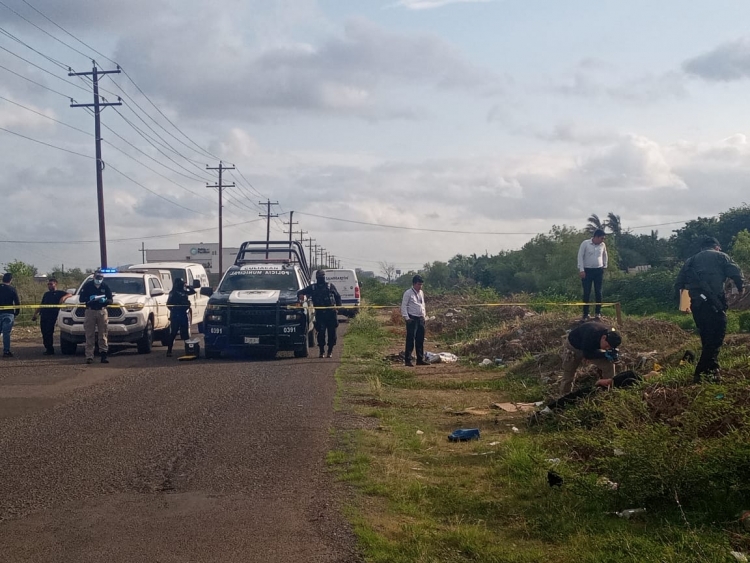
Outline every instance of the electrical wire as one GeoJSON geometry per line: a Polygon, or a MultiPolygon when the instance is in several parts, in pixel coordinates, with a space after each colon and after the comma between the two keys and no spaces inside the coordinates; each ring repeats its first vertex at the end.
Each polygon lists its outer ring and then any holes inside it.
{"type": "Polygon", "coordinates": [[[94,134],[58,120],[40,112],[0,95],[0,99],[17,106],[32,113],[36,114],[47,119],[64,126],[87,135],[94,138],[94,134]]]}
{"type": "Polygon", "coordinates": [[[59,95],[63,97],[76,103],[73,97],[53,89],[33,80],[22,75],[4,66],[0,65],[0,69],[2,69],[42,88],[49,91],[59,95]]]}
{"type": "Polygon", "coordinates": [[[83,154],[48,143],[29,137],[2,127],[0,127],[0,130],[36,143],[52,148],[68,153],[72,154],[86,158],[95,160],[94,156],[83,154]]]}

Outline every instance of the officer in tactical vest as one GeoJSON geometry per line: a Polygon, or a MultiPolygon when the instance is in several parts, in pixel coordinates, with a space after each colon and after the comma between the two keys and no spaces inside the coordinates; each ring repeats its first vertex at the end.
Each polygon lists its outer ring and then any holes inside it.
{"type": "Polygon", "coordinates": [[[315,307],[315,325],[320,353],[319,357],[323,359],[327,341],[327,357],[331,358],[333,348],[337,341],[337,329],[338,323],[336,307],[342,304],[340,295],[334,285],[326,282],[324,270],[316,270],[316,283],[298,291],[298,298],[305,296],[310,297],[315,307]]]}
{"type": "Polygon", "coordinates": [[[728,307],[724,291],[724,283],[727,278],[732,279],[739,291],[743,292],[743,281],[741,269],[728,255],[722,252],[718,241],[712,237],[705,237],[702,242],[702,250],[687,260],[676,278],[675,289],[677,294],[682,289],[687,289],[690,297],[690,306],[694,321],[700,333],[702,352],[694,373],[694,382],[699,384],[703,375],[715,381],[719,381],[719,369],[718,356],[725,336],[727,324],[726,311],[728,307]]]}

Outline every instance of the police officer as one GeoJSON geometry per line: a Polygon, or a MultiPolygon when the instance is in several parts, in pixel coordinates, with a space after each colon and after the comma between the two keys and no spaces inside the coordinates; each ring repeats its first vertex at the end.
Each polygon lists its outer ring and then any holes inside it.
{"type": "Polygon", "coordinates": [[[2,333],[3,353],[3,358],[8,358],[13,357],[10,347],[11,341],[11,334],[15,319],[20,314],[20,303],[18,295],[14,287],[11,286],[12,274],[7,271],[2,277],[2,283],[0,283],[0,333],[2,333]]]}
{"type": "Polygon", "coordinates": [[[336,332],[338,324],[337,311],[333,307],[342,305],[340,295],[334,285],[326,282],[324,270],[316,270],[316,283],[297,291],[298,298],[306,296],[312,299],[313,304],[316,308],[315,315],[315,325],[320,353],[319,357],[323,359],[327,341],[327,357],[331,358],[333,349],[337,341],[337,336],[336,332]],[[317,309],[321,306],[325,309],[317,309]]]}
{"type": "Polygon", "coordinates": [[[96,336],[98,331],[98,337],[101,363],[109,363],[107,358],[108,352],[108,317],[107,306],[113,304],[113,297],[110,288],[104,281],[103,273],[96,271],[92,279],[83,284],[80,293],[79,300],[86,305],[84,322],[86,363],[91,364],[93,360],[96,336]]]}
{"type": "Polygon", "coordinates": [[[36,321],[37,317],[40,317],[40,328],[45,349],[44,355],[54,355],[53,334],[60,309],[55,306],[62,303],[72,295],[65,291],[57,289],[57,279],[53,278],[49,278],[47,284],[48,290],[43,296],[40,304],[40,308],[36,310],[32,317],[32,321],[36,321]]]}
{"type": "Polygon", "coordinates": [[[170,291],[167,303],[170,313],[170,334],[167,349],[167,356],[171,358],[172,352],[173,344],[177,334],[179,332],[183,341],[188,340],[190,330],[188,313],[191,308],[189,295],[195,295],[195,290],[191,287],[186,286],[184,282],[181,278],[175,278],[172,290],[170,291]]]}
{"type": "Polygon", "coordinates": [[[690,297],[690,307],[694,321],[699,331],[702,345],[702,352],[694,373],[694,383],[700,383],[703,375],[715,381],[719,381],[719,369],[718,356],[725,336],[727,323],[726,312],[728,308],[724,291],[724,284],[727,278],[732,279],[739,292],[743,291],[742,273],[738,265],[726,254],[722,252],[719,242],[714,237],[705,237],[702,242],[702,250],[687,260],[681,269],[675,281],[675,290],[678,295],[680,289],[687,289],[690,297]]]}

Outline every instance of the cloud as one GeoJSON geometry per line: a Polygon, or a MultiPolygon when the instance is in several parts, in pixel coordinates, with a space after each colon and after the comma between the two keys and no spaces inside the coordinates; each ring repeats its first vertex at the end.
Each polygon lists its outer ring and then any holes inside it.
{"type": "Polygon", "coordinates": [[[400,6],[410,10],[424,10],[437,8],[452,4],[477,3],[483,3],[492,2],[496,0],[400,0],[395,6],[400,6]]]}
{"type": "Polygon", "coordinates": [[[734,81],[750,77],[750,38],[745,37],[720,45],[708,52],[688,60],[683,63],[682,67],[685,72],[696,76],[708,81],[734,81]]]}
{"type": "Polygon", "coordinates": [[[406,88],[440,91],[458,91],[472,96],[496,94],[503,88],[503,81],[495,73],[472,65],[450,44],[435,36],[422,34],[415,36],[387,31],[363,18],[347,21],[341,36],[331,36],[316,43],[292,42],[259,50],[248,45],[239,26],[226,22],[206,22],[205,26],[197,27],[181,22],[152,22],[122,38],[118,50],[118,58],[138,79],[142,87],[176,108],[182,114],[227,119],[241,117],[258,120],[293,112],[362,117],[368,119],[413,119],[424,113],[423,105],[411,100],[414,94],[406,95],[406,88]]]}

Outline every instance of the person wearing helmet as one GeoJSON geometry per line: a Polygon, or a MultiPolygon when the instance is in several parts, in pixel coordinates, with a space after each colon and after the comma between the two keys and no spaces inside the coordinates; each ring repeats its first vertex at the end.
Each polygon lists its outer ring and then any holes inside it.
{"type": "Polygon", "coordinates": [[[191,305],[189,296],[195,294],[195,290],[191,287],[186,286],[182,278],[175,278],[173,287],[169,294],[167,305],[170,315],[170,334],[169,336],[166,355],[171,358],[172,352],[173,344],[177,334],[179,332],[183,341],[187,340],[190,335],[189,317],[188,313],[191,309],[191,305]]]}
{"type": "Polygon", "coordinates": [[[81,288],[79,301],[86,306],[84,322],[86,363],[93,363],[96,336],[98,332],[98,341],[101,363],[108,363],[108,315],[107,306],[113,304],[113,297],[109,286],[105,283],[103,275],[98,269],[94,274],[92,279],[88,280],[81,288]]]}
{"type": "Polygon", "coordinates": [[[338,323],[336,306],[341,306],[342,302],[339,293],[334,285],[325,281],[325,270],[316,270],[316,282],[297,292],[298,298],[306,296],[311,299],[315,308],[315,327],[320,352],[319,357],[323,358],[326,354],[326,344],[327,346],[327,357],[332,357],[332,351],[337,341],[337,331],[338,323]]]}

